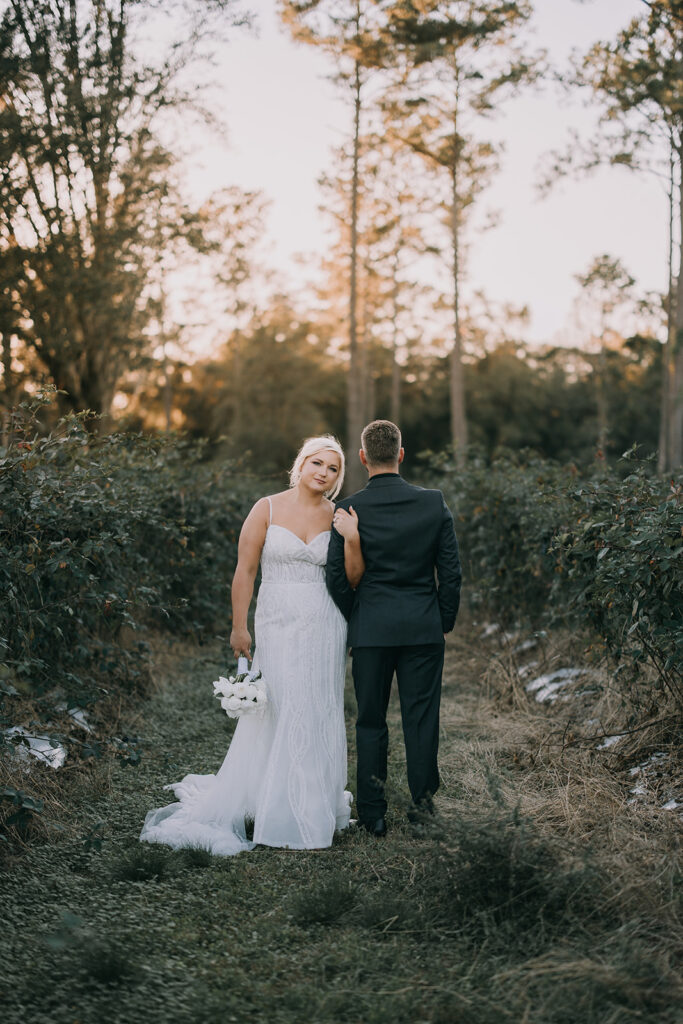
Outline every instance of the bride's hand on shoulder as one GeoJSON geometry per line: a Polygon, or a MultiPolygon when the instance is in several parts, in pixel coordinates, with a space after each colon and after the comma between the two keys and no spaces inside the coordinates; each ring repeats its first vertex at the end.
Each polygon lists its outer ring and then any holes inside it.
{"type": "Polygon", "coordinates": [[[359,535],[358,525],[359,521],[356,513],[352,506],[347,511],[342,508],[336,508],[333,518],[333,524],[338,533],[345,539],[352,540],[359,535]]]}
{"type": "Polygon", "coordinates": [[[252,637],[247,629],[239,629],[235,628],[231,632],[229,644],[236,658],[243,655],[251,659],[251,653],[252,637]]]}

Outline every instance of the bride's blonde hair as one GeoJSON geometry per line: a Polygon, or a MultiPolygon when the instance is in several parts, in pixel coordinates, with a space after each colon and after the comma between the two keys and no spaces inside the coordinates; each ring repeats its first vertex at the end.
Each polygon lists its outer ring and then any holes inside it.
{"type": "Polygon", "coordinates": [[[338,440],[331,435],[323,435],[306,439],[300,449],[291,468],[289,475],[290,487],[294,487],[300,481],[303,464],[307,459],[324,450],[332,450],[339,456],[340,464],[339,473],[333,489],[325,494],[333,501],[342,489],[345,471],[345,458],[343,450],[338,440]]]}

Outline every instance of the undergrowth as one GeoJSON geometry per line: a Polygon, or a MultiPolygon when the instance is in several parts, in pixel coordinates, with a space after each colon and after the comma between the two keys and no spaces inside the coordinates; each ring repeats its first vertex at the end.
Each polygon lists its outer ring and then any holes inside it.
{"type": "Polygon", "coordinates": [[[398,1024],[586,1024],[675,1023],[683,996],[678,967],[683,941],[676,887],[680,875],[672,815],[625,807],[608,760],[554,750],[541,742],[547,719],[543,709],[516,710],[481,695],[482,644],[460,641],[450,650],[444,688],[438,826],[432,833],[412,827],[406,820],[407,791],[396,700],[390,706],[391,749],[389,835],[382,842],[356,829],[337,836],[330,850],[292,853],[264,848],[233,858],[213,857],[202,849],[179,851],[139,844],[137,837],[147,809],[167,799],[161,787],[191,771],[216,771],[232,728],[196,686],[216,669],[204,655],[186,661],[176,682],[148,704],[141,740],[145,754],[137,765],[111,764],[110,787],[72,809],[78,823],[29,850],[2,882],[0,902],[16,933],[2,937],[4,1021],[10,1024],[40,1015],[58,1024],[95,1024],[105,1017],[112,1024],[216,1024],[225,1022],[398,1024]],[[84,841],[100,821],[100,845],[84,841]]]}

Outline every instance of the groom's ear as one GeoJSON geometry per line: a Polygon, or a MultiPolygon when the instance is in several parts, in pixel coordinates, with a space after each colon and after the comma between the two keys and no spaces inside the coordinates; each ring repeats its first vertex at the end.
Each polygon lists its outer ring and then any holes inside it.
{"type": "Polygon", "coordinates": [[[367,468],[367,460],[366,455],[362,447],[359,451],[359,457],[361,464],[367,468]]]}
{"type": "Polygon", "coordinates": [[[405,450],[402,446],[399,451],[398,458],[398,463],[399,465],[403,462],[405,454],[405,450]]]}

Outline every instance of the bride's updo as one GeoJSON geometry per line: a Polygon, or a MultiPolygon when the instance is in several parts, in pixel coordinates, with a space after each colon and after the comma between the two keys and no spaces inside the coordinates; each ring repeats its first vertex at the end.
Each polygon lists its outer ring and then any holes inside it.
{"type": "Polygon", "coordinates": [[[294,487],[300,481],[303,464],[308,458],[325,450],[332,450],[339,456],[340,464],[338,477],[332,490],[326,493],[327,498],[334,500],[342,489],[345,471],[345,458],[343,450],[338,440],[331,435],[323,435],[306,439],[302,445],[294,461],[289,474],[290,487],[294,487]]]}

